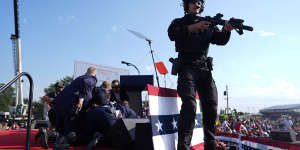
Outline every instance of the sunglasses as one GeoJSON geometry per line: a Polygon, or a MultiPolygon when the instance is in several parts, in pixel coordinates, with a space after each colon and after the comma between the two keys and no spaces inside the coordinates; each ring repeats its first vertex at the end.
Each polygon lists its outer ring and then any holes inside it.
{"type": "Polygon", "coordinates": [[[199,3],[197,4],[202,5],[204,3],[200,0],[191,0],[188,2],[193,3],[199,3]]]}

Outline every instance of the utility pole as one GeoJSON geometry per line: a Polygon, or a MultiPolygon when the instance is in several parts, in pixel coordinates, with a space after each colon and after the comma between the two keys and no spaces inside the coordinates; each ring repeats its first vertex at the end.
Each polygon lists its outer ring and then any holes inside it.
{"type": "Polygon", "coordinates": [[[228,89],[228,85],[226,85],[226,90],[224,92],[224,96],[226,96],[227,104],[225,113],[228,114],[229,112],[229,104],[228,100],[229,102],[228,89]]]}
{"type": "MultiPolygon", "coordinates": [[[[22,72],[22,60],[21,45],[21,41],[19,31],[19,17],[18,0],[14,0],[14,18],[15,30],[15,34],[11,35],[11,38],[13,42],[13,48],[15,71],[15,75],[16,75],[22,72]]],[[[18,113],[22,113],[23,105],[24,107],[23,97],[22,78],[20,78],[16,83],[16,97],[15,106],[16,108],[20,107],[21,112],[16,112],[18,113]]]]}

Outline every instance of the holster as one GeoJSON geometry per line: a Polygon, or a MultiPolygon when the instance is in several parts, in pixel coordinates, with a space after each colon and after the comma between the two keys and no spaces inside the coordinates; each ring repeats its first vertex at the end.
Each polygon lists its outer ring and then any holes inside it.
{"type": "Polygon", "coordinates": [[[172,67],[171,74],[177,76],[178,73],[180,69],[181,64],[179,63],[178,58],[173,59],[175,58],[171,58],[168,60],[172,63],[172,67]]]}
{"type": "MultiPolygon", "coordinates": [[[[196,65],[194,66],[202,69],[205,69],[211,71],[213,70],[213,59],[212,57],[208,57],[202,61],[193,61],[193,59],[190,63],[191,64],[196,65]]],[[[180,69],[182,66],[181,62],[177,59],[179,58],[171,58],[168,60],[172,63],[172,67],[171,74],[177,76],[177,75],[180,70],[180,69]]],[[[188,65],[189,63],[189,61],[187,61],[188,65]]],[[[184,65],[184,62],[183,63],[184,65]]]]}

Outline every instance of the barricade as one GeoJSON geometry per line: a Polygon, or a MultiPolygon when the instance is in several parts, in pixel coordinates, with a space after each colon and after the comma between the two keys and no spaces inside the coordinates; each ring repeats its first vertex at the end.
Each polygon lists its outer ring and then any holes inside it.
{"type": "Polygon", "coordinates": [[[300,144],[292,143],[281,141],[273,140],[270,138],[260,137],[262,138],[254,137],[244,136],[237,134],[233,134],[221,132],[218,132],[216,135],[216,139],[219,141],[226,143],[224,144],[233,145],[237,145],[241,148],[239,149],[248,149],[271,150],[287,150],[285,149],[294,150],[300,150],[300,144]]]}

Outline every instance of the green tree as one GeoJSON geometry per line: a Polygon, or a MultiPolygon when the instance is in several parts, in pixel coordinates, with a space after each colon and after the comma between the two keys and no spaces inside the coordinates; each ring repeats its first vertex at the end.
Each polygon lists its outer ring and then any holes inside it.
{"type": "Polygon", "coordinates": [[[42,119],[43,118],[43,114],[44,104],[40,101],[34,101],[32,104],[32,114],[33,114],[35,119],[42,119]]]}
{"type": "Polygon", "coordinates": [[[70,84],[73,80],[73,78],[69,76],[67,76],[62,79],[61,80],[64,84],[66,86],[70,84]]]}
{"type": "MultiPolygon", "coordinates": [[[[63,82],[65,86],[69,85],[73,80],[73,78],[69,76],[64,77],[63,79],[57,80],[63,82]]],[[[49,87],[44,89],[45,94],[48,94],[52,92],[55,92],[55,86],[54,88],[55,83],[53,83],[49,85],[49,87]]]]}
{"type": "Polygon", "coordinates": [[[246,114],[243,112],[240,112],[236,113],[240,116],[242,116],[246,114]]]}
{"type": "MultiPolygon", "coordinates": [[[[8,112],[9,110],[9,106],[12,106],[14,98],[15,98],[15,95],[14,88],[11,86],[9,87],[1,93],[0,94],[0,113],[1,111],[8,112]]],[[[0,87],[4,86],[4,84],[0,84],[0,87]]]]}

